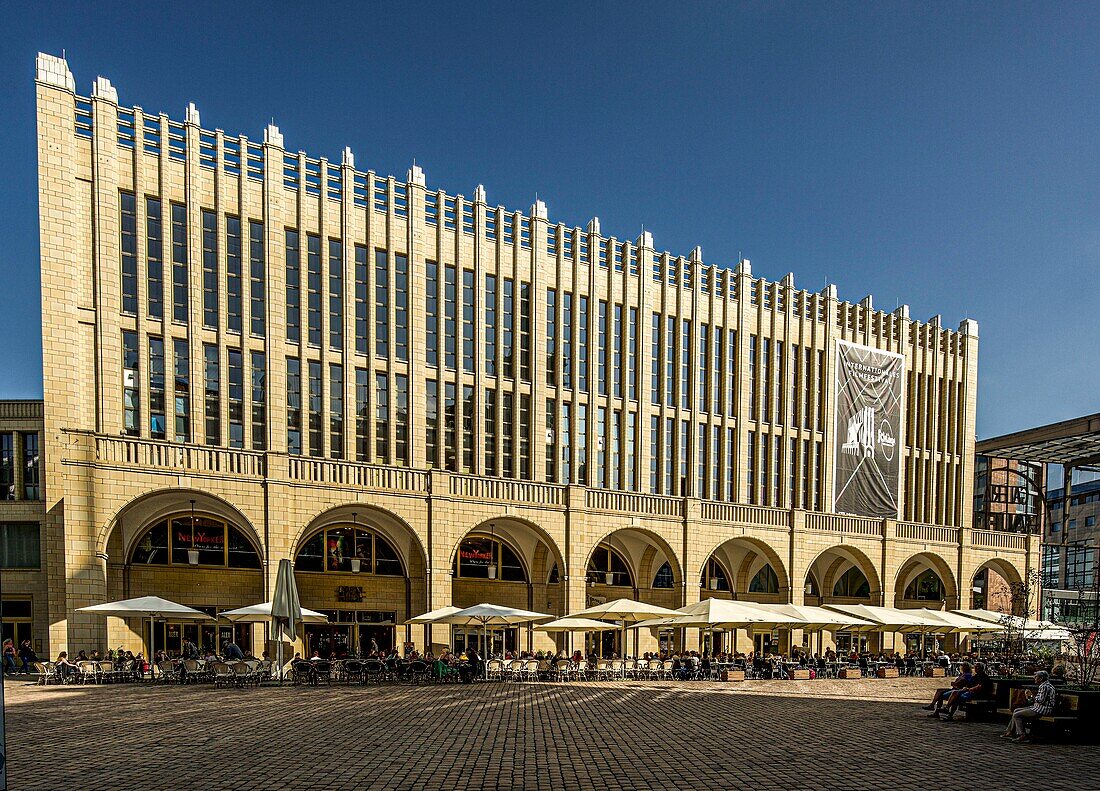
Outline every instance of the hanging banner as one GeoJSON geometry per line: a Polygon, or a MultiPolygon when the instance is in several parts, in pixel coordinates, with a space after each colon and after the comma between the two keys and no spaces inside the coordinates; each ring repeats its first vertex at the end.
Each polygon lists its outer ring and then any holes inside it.
{"type": "Polygon", "coordinates": [[[881,518],[899,519],[900,511],[904,356],[898,354],[837,340],[833,487],[833,509],[835,513],[881,518]]]}

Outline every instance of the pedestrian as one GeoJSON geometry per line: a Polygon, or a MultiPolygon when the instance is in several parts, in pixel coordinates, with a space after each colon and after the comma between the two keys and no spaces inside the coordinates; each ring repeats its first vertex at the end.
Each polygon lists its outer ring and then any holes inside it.
{"type": "Polygon", "coordinates": [[[12,640],[8,639],[3,641],[3,663],[5,675],[15,675],[16,671],[15,654],[16,656],[15,648],[12,640]]]}
{"type": "Polygon", "coordinates": [[[29,673],[32,665],[38,661],[38,657],[32,647],[30,639],[24,639],[19,646],[19,655],[22,662],[21,673],[25,675],[29,673]]]}

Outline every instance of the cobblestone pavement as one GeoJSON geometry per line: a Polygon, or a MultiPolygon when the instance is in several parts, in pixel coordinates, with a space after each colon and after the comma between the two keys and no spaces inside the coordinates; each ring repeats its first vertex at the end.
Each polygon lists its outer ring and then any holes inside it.
{"type": "Polygon", "coordinates": [[[231,689],[121,685],[45,688],[9,682],[6,686],[10,789],[212,789],[315,788],[454,789],[458,788],[625,789],[826,788],[830,791],[891,788],[988,789],[1025,785],[1046,789],[1085,789],[1100,770],[1100,748],[1076,745],[1016,745],[997,738],[998,725],[974,723],[948,724],[929,719],[918,707],[942,681],[921,679],[851,681],[708,683],[612,683],[532,684],[231,689]]]}

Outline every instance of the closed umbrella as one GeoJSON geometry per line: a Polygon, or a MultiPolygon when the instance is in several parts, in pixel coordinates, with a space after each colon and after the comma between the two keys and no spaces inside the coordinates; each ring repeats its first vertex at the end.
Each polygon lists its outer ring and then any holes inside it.
{"type": "Polygon", "coordinates": [[[153,625],[157,619],[167,619],[179,621],[192,621],[215,620],[210,616],[193,608],[155,596],[146,596],[78,608],[78,611],[125,618],[149,618],[150,622],[149,638],[150,642],[147,647],[147,659],[152,662],[153,625]]]}
{"type": "Polygon", "coordinates": [[[277,641],[277,656],[280,685],[283,680],[282,645],[281,636],[285,634],[291,641],[296,639],[298,632],[298,625],[302,620],[302,611],[290,559],[284,558],[279,562],[271,610],[271,621],[277,641]]]}

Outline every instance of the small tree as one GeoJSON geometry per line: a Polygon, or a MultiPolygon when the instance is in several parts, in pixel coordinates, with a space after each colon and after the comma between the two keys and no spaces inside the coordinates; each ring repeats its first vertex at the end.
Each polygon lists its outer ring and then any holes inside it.
{"type": "Polygon", "coordinates": [[[1065,629],[1070,636],[1071,665],[1077,682],[1082,689],[1089,689],[1100,675],[1100,646],[1097,639],[1100,634],[1100,577],[1094,573],[1090,582],[1077,589],[1077,606],[1075,612],[1071,614],[1066,606],[1073,599],[1062,599],[1062,606],[1054,615],[1054,622],[1065,629]]]}
{"type": "Polygon", "coordinates": [[[999,621],[1003,631],[1003,654],[1013,664],[1017,664],[1028,656],[1028,647],[1026,621],[1035,614],[1034,599],[1034,592],[1038,585],[1040,577],[1036,570],[1028,570],[1023,581],[1010,583],[1011,613],[1004,615],[999,621]]]}

